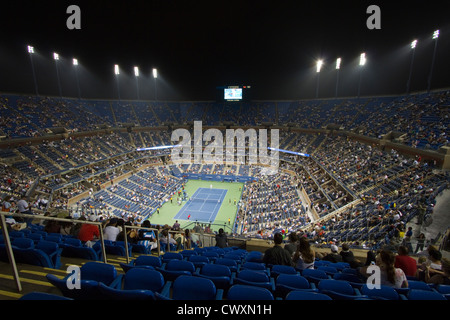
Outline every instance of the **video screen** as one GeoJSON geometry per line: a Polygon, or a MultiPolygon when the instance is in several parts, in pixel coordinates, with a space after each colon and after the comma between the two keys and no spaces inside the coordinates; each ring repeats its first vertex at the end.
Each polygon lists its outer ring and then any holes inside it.
{"type": "Polygon", "coordinates": [[[243,92],[242,88],[225,88],[224,91],[224,99],[228,101],[237,100],[242,100],[243,96],[243,92]]]}

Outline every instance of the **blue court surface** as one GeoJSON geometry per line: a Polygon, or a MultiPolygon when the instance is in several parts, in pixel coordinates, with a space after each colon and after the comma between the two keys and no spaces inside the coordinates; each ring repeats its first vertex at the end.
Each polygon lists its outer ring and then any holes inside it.
{"type": "Polygon", "coordinates": [[[173,219],[196,221],[206,223],[212,222],[214,221],[225,196],[228,190],[224,189],[218,189],[198,188],[181,209],[173,219]]]}

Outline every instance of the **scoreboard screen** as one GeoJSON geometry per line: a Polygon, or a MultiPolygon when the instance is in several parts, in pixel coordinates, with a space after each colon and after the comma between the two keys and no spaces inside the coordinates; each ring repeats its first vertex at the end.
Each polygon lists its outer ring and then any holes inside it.
{"type": "Polygon", "coordinates": [[[249,100],[250,96],[250,86],[225,86],[223,87],[217,87],[219,93],[220,91],[220,95],[218,98],[219,100],[226,101],[237,101],[235,102],[249,100]]]}
{"type": "Polygon", "coordinates": [[[224,91],[224,99],[228,101],[235,101],[242,100],[243,96],[243,89],[241,88],[225,88],[224,91]]]}

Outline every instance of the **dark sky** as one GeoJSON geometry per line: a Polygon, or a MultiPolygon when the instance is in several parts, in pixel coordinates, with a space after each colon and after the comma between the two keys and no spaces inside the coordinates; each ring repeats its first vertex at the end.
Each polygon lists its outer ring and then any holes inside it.
{"type": "Polygon", "coordinates": [[[319,78],[319,98],[334,97],[336,85],[335,59],[342,57],[338,91],[338,96],[355,96],[361,82],[361,95],[404,94],[406,90],[412,55],[409,46],[412,39],[418,39],[418,45],[415,52],[411,88],[412,92],[426,90],[435,44],[431,37],[434,29],[440,29],[431,89],[450,87],[450,71],[448,1],[362,0],[271,1],[265,0],[246,1],[138,0],[105,1],[101,0],[80,1],[50,0],[34,1],[15,0],[3,3],[0,12],[0,91],[34,94],[35,90],[30,59],[26,49],[27,44],[33,45],[36,53],[33,57],[39,94],[59,96],[57,73],[58,69],[62,94],[71,98],[78,95],[72,57],[78,58],[81,96],[85,98],[118,99],[118,86],[113,70],[114,64],[119,64],[121,72],[118,79],[121,99],[137,99],[137,86],[141,100],[154,99],[155,92],[151,69],[158,67],[157,93],[160,100],[216,100],[218,86],[233,85],[251,85],[251,98],[258,100],[289,100],[315,98],[317,86],[316,60],[320,58],[325,62],[319,78]],[[77,4],[81,10],[81,30],[69,30],[66,26],[67,6],[77,4]],[[381,8],[381,30],[370,30],[366,27],[367,7],[374,4],[381,8]],[[361,71],[358,64],[360,52],[366,52],[367,63],[361,71]],[[132,70],[135,65],[139,67],[141,75],[137,84],[132,70]],[[61,59],[56,66],[52,56],[55,51],[59,53],[61,59]]]}

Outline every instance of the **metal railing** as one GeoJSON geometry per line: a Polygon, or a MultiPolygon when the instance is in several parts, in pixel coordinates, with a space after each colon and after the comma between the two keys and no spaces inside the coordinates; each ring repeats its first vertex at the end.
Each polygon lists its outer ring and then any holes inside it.
{"type": "MultiPolygon", "coordinates": [[[[20,278],[17,267],[5,217],[22,218],[29,221],[37,219],[39,220],[56,221],[67,223],[82,224],[88,224],[97,225],[99,229],[99,237],[98,241],[101,245],[102,255],[102,259],[104,263],[108,263],[107,259],[106,250],[103,232],[104,226],[102,222],[95,222],[83,220],[52,217],[36,214],[24,214],[0,211],[1,228],[2,230],[6,251],[12,270],[17,289],[20,293],[22,289],[20,278]]],[[[130,254],[128,242],[127,231],[135,229],[138,230],[143,230],[154,231],[157,245],[157,255],[161,256],[161,234],[162,230],[157,228],[137,226],[131,226],[123,225],[124,237],[124,242],[126,259],[127,263],[130,263],[130,254]]],[[[205,234],[192,232],[189,234],[198,236],[201,246],[215,246],[215,234],[205,234]]],[[[169,234],[172,234],[174,239],[176,234],[180,234],[183,245],[185,242],[185,233],[182,231],[168,230],[169,234]]],[[[170,251],[169,238],[166,251],[170,251]]]]}

